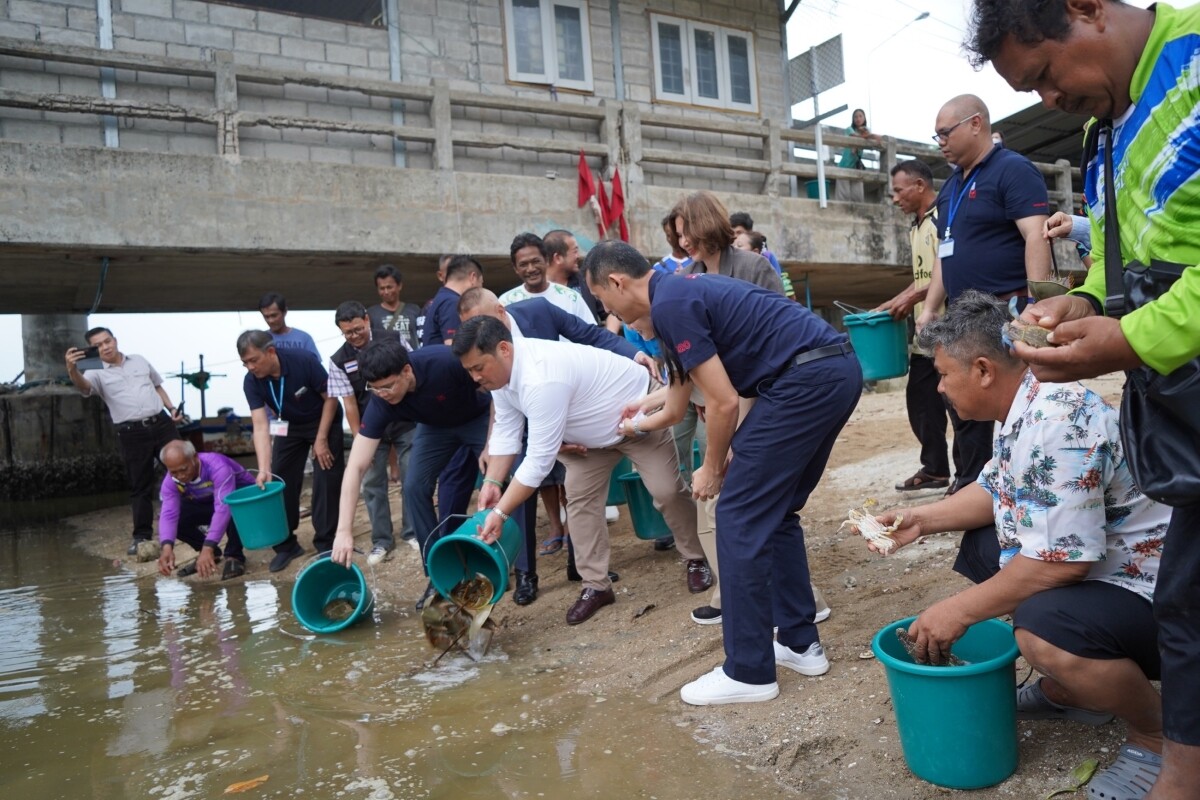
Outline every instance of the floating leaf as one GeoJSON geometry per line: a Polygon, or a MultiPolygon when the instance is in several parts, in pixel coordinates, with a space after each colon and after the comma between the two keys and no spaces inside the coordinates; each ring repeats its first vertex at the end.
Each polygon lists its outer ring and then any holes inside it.
{"type": "Polygon", "coordinates": [[[262,776],[249,780],[231,784],[224,790],[224,794],[241,793],[257,787],[263,784],[269,779],[269,775],[262,775],[262,776]]]}

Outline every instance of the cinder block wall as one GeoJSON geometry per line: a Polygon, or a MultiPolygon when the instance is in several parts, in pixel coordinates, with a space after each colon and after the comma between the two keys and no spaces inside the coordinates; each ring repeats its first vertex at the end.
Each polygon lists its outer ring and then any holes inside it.
{"type": "MultiPolygon", "coordinates": [[[[199,0],[112,0],[115,50],[209,61],[216,50],[230,50],[238,64],[382,80],[390,76],[387,33],[384,28],[309,18],[199,0]]],[[[654,12],[753,30],[760,115],[728,114],[723,117],[744,122],[766,116],[782,123],[785,117],[777,4],[768,0],[663,0],[619,3],[625,98],[616,98],[611,6],[608,0],[590,0],[588,10],[594,92],[557,91],[558,102],[597,105],[603,98],[636,101],[644,110],[675,115],[723,116],[719,112],[652,101],[654,80],[649,13],[654,12]]],[[[451,88],[502,96],[549,99],[549,87],[508,83],[501,0],[401,0],[401,79],[422,86],[437,78],[449,80],[451,88]]],[[[390,167],[393,163],[392,140],[386,136],[242,127],[241,156],[390,167]]],[[[313,87],[260,85],[239,83],[239,108],[273,114],[388,123],[393,119],[390,100],[313,87]]],[[[0,0],[0,35],[62,45],[97,46],[95,0],[0,0]]],[[[594,123],[550,116],[453,107],[457,130],[596,142],[600,136],[594,123]]],[[[98,146],[104,141],[99,117],[0,108],[0,138],[98,146]]],[[[0,56],[0,87],[35,93],[101,94],[98,70],[0,56]]],[[[216,153],[216,135],[212,125],[121,120],[121,148],[194,154],[216,153]]],[[[507,149],[457,147],[455,169],[479,173],[573,176],[575,157],[507,149]]],[[[118,98],[207,108],[213,105],[212,80],[117,71],[118,98]]],[[[762,158],[761,143],[743,137],[646,128],[644,146],[750,158],[762,158]]],[[[646,181],[655,185],[758,193],[762,177],[733,171],[654,165],[648,167],[646,181]]],[[[405,161],[410,168],[431,168],[430,147],[409,143],[405,161]]],[[[427,103],[404,103],[406,125],[429,126],[427,103]]]]}

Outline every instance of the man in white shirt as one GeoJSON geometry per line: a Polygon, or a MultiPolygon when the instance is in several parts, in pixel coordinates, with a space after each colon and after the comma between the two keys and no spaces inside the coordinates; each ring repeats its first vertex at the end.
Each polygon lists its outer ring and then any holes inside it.
{"type": "Polygon", "coordinates": [[[107,327],[97,327],[87,331],[85,338],[102,363],[104,368],[79,371],[79,362],[89,355],[85,350],[72,347],[65,354],[68,377],[83,396],[97,395],[105,402],[117,430],[119,449],[130,485],[133,522],[132,541],[125,554],[136,555],[138,542],[151,540],[153,532],[153,498],[155,466],[158,451],[169,442],[180,438],[175,425],[183,419],[162,385],[162,377],[142,356],[121,354],[115,337],[107,327]]]}
{"type": "Polygon", "coordinates": [[[479,508],[491,508],[480,535],[488,543],[496,539],[504,522],[537,488],[558,457],[567,467],[566,483],[577,568],[583,579],[583,592],[567,614],[567,624],[580,624],[615,600],[608,575],[609,547],[604,511],[609,475],[622,455],[630,457],[676,538],[677,549],[687,562],[687,586],[692,593],[704,592],[713,581],[698,540],[695,506],[680,477],[673,441],[667,430],[643,434],[633,425],[634,436],[626,439],[618,430],[624,407],[643,397],[649,385],[645,370],[632,360],[594,347],[522,338],[517,345],[504,323],[487,315],[465,322],[454,337],[453,350],[475,382],[492,393],[494,420],[487,447],[487,472],[479,497],[479,508]],[[528,423],[527,454],[506,489],[500,489],[522,447],[522,431],[528,423]]]}
{"type": "Polygon", "coordinates": [[[514,269],[523,284],[502,294],[498,300],[505,306],[524,300],[540,297],[591,325],[596,324],[596,319],[578,292],[562,284],[551,282],[547,276],[549,265],[545,244],[542,239],[533,233],[526,232],[516,235],[510,247],[510,255],[514,269]]]}

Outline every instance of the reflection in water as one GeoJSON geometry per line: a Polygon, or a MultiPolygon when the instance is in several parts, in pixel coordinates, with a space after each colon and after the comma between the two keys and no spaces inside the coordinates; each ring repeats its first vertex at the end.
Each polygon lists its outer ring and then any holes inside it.
{"type": "Polygon", "coordinates": [[[697,745],[670,720],[671,705],[654,706],[636,698],[603,698],[580,693],[577,675],[539,672],[504,654],[502,635],[483,662],[448,656],[435,671],[420,667],[433,660],[416,619],[389,612],[334,636],[301,639],[290,606],[291,585],[257,579],[229,584],[135,576],[110,562],[85,556],[59,532],[31,530],[3,536],[2,548],[15,556],[0,563],[0,684],[0,797],[194,798],[218,796],[230,784],[270,775],[252,796],[371,798],[620,797],[779,796],[777,785],[730,762],[693,758],[697,745]]]}

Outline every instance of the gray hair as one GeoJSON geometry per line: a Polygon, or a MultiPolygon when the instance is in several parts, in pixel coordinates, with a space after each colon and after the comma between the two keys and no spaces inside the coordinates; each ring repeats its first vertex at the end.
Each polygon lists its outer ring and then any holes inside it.
{"type": "Polygon", "coordinates": [[[159,452],[159,460],[165,463],[166,458],[172,450],[177,450],[187,459],[195,458],[197,452],[193,443],[187,440],[173,440],[162,447],[159,452]]]}
{"type": "Polygon", "coordinates": [[[237,351],[239,356],[244,356],[249,349],[254,348],[264,352],[270,347],[274,347],[274,339],[270,332],[261,330],[248,330],[240,334],[236,343],[237,351]]]}
{"type": "Polygon", "coordinates": [[[917,337],[917,345],[931,353],[939,346],[950,356],[963,363],[968,363],[979,357],[985,357],[1003,368],[1014,368],[1022,364],[1005,346],[1001,337],[1001,330],[1011,318],[1004,303],[989,294],[975,290],[968,290],[958,297],[950,306],[945,315],[925,326],[917,337]]]}

